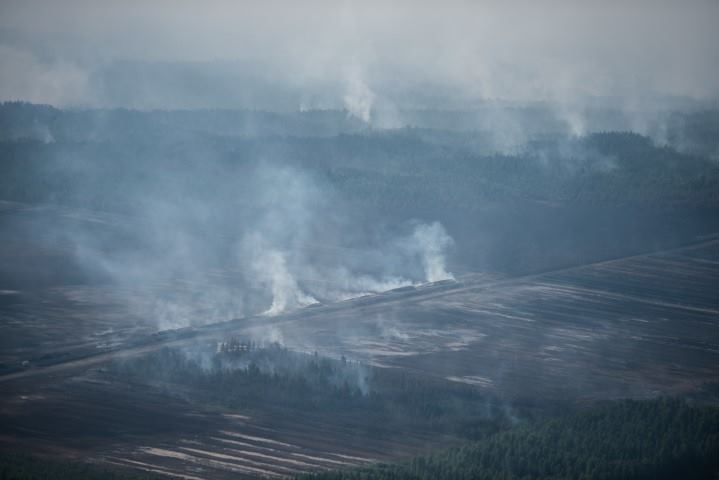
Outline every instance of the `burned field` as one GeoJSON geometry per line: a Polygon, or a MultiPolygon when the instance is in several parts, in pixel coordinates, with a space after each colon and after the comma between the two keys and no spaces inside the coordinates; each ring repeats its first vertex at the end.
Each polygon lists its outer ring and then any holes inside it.
{"type": "Polygon", "coordinates": [[[443,293],[408,297],[400,303],[369,305],[360,310],[332,316],[331,324],[321,318],[312,322],[287,324],[283,339],[325,338],[318,348],[331,350],[333,345],[342,345],[337,349],[376,364],[422,372],[473,385],[511,398],[592,400],[692,392],[719,378],[719,328],[719,301],[717,297],[719,241],[669,252],[631,257],[527,277],[475,284],[461,284],[443,293]]]}
{"type": "Polygon", "coordinates": [[[261,348],[251,361],[243,355],[232,356],[237,363],[213,367],[206,364],[225,360],[213,352],[215,344],[198,344],[180,349],[166,349],[134,358],[113,360],[98,368],[46,378],[28,377],[4,383],[2,448],[62,456],[186,478],[276,477],[359,466],[413,456],[436,447],[455,444],[462,438],[490,433],[511,423],[502,406],[468,387],[447,385],[393,372],[374,371],[360,364],[295,353],[276,346],[261,348]],[[451,402],[450,411],[426,417],[426,411],[451,402]],[[467,423],[475,424],[470,432],[467,423]]]}
{"type": "Polygon", "coordinates": [[[468,275],[455,281],[397,290],[329,305],[316,306],[276,317],[253,318],[193,329],[183,335],[170,335],[137,345],[129,338],[103,356],[91,355],[83,362],[30,367],[25,377],[3,377],[2,422],[2,449],[22,449],[185,478],[280,477],[401,459],[483,435],[553,410],[580,408],[600,400],[687,394],[699,399],[711,396],[719,379],[719,301],[715,293],[719,278],[719,240],[706,240],[692,246],[528,276],[468,275]],[[306,383],[309,374],[295,371],[285,376],[278,361],[241,362],[232,369],[236,376],[210,371],[217,344],[229,338],[283,343],[282,355],[299,355],[291,364],[325,362],[329,365],[354,365],[362,371],[341,374],[342,382],[306,383]],[[429,392],[430,404],[415,408],[440,408],[436,417],[414,413],[414,417],[436,420],[402,423],[394,409],[401,400],[404,393],[429,392]],[[171,352],[183,352],[175,377],[158,367],[171,352]],[[465,430],[456,427],[459,418],[476,426],[465,430]],[[411,385],[393,391],[385,385],[411,385]],[[481,406],[472,416],[470,405],[481,406]]]}
{"type": "Polygon", "coordinates": [[[362,465],[381,459],[390,460],[397,455],[406,456],[420,451],[410,438],[386,440],[356,433],[353,428],[362,424],[357,419],[343,424],[325,416],[268,410],[261,414],[245,415],[217,409],[198,408],[161,390],[109,381],[94,374],[55,385],[51,388],[34,389],[34,394],[23,395],[24,389],[13,389],[15,400],[3,404],[3,445],[4,449],[29,451],[67,458],[84,460],[191,478],[194,471],[199,478],[278,477],[301,472],[362,465]]]}

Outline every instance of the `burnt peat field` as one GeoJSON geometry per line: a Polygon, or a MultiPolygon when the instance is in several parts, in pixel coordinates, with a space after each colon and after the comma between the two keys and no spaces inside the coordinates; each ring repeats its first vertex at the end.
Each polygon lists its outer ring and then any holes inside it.
{"type": "MultiPolygon", "coordinates": [[[[574,410],[603,400],[685,395],[698,399],[713,399],[719,379],[719,240],[705,238],[680,248],[525,276],[467,274],[454,282],[401,289],[330,305],[316,306],[271,318],[248,318],[139,341],[129,334],[114,347],[90,347],[86,337],[73,346],[72,358],[45,356],[23,364],[2,376],[2,448],[9,451],[27,451],[182,478],[280,477],[398,460],[484,436],[539,416],[574,410]],[[284,346],[250,343],[257,338],[276,339],[284,346]]],[[[113,308],[93,312],[99,327],[113,308]]],[[[6,321],[4,336],[15,327],[6,321]]],[[[52,338],[43,340],[52,350],[52,338]]],[[[58,332],[56,338],[73,338],[58,332]]]]}

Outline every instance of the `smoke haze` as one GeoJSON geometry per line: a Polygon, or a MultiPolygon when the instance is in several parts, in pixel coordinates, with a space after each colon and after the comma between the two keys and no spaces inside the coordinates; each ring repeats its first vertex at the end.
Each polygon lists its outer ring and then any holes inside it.
{"type": "Polygon", "coordinates": [[[0,100],[22,100],[64,106],[113,106],[137,108],[246,108],[292,111],[304,109],[343,108],[364,121],[375,120],[376,111],[392,112],[399,108],[466,107],[469,102],[487,100],[552,102],[571,116],[594,97],[636,110],[655,103],[658,98],[677,97],[697,101],[718,100],[719,55],[714,47],[718,42],[719,4],[711,0],[603,2],[452,1],[448,2],[261,2],[97,2],[85,0],[45,1],[5,0],[0,8],[0,100]]]}
{"type": "Polygon", "coordinates": [[[480,470],[489,478],[615,478],[714,466],[716,443],[702,438],[719,430],[689,411],[719,399],[719,89],[719,0],[392,0],[123,0],[0,0],[0,384],[0,472],[31,478],[87,476],[129,473],[217,480],[233,477],[404,478],[414,478],[473,477],[480,470]],[[658,402],[617,402],[615,418],[613,400],[655,398],[658,402]],[[576,425],[590,425],[589,434],[577,436],[576,425]],[[672,407],[666,396],[687,398],[672,407]]]}
{"type": "MultiPolygon", "coordinates": [[[[83,268],[106,278],[126,293],[131,311],[154,322],[162,329],[217,322],[259,313],[273,315],[321,302],[334,302],[415,284],[453,278],[445,263],[452,239],[438,222],[427,224],[415,221],[391,228],[379,220],[373,223],[353,223],[362,210],[350,205],[328,182],[277,159],[221,170],[223,163],[209,156],[197,158],[191,188],[185,174],[151,167],[142,167],[160,182],[152,185],[136,185],[124,193],[139,200],[128,214],[111,220],[116,237],[99,236],[83,228],[63,228],[59,235],[74,248],[75,254],[83,268]],[[146,288],[150,296],[137,294],[138,285],[146,288]]],[[[103,186],[90,182],[77,186],[91,196],[103,186]]]]}

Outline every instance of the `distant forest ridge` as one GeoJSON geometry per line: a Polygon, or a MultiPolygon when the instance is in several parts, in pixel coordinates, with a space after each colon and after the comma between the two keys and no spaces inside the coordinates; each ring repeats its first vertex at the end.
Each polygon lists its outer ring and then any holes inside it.
{"type": "MultiPolygon", "coordinates": [[[[330,183],[347,196],[383,208],[402,208],[407,205],[472,210],[489,202],[526,201],[619,205],[682,206],[709,208],[719,207],[719,163],[712,152],[718,152],[719,113],[703,112],[684,117],[682,140],[677,129],[672,135],[686,148],[658,144],[654,139],[631,132],[600,132],[578,137],[564,134],[540,134],[525,137],[503,152],[497,150],[496,131],[407,128],[392,130],[373,130],[338,111],[280,114],[240,111],[217,111],[143,112],[124,110],[67,111],[21,103],[6,103],[0,106],[0,199],[30,202],[49,202],[111,210],[125,210],[132,200],[126,193],[172,179],[191,182],[213,182],[212,174],[239,175],[252,164],[269,161],[298,167],[330,183]],[[111,177],[113,183],[108,189],[103,182],[111,177]]],[[[452,129],[456,124],[446,120],[452,129]]]]}
{"type": "Polygon", "coordinates": [[[434,130],[434,140],[441,139],[441,132],[454,134],[451,140],[463,139],[473,144],[483,144],[484,149],[505,150],[541,136],[563,135],[567,136],[610,131],[631,131],[651,137],[659,146],[668,145],[689,153],[719,156],[719,109],[641,112],[610,107],[587,107],[569,116],[550,104],[538,103],[523,105],[489,103],[484,106],[458,110],[409,109],[396,112],[396,120],[391,128],[381,127],[362,121],[343,110],[314,110],[290,112],[277,112],[253,110],[150,110],[146,111],[123,109],[60,109],[46,105],[37,105],[24,102],[0,102],[0,141],[25,138],[46,141],[104,141],[123,137],[144,138],[195,138],[199,135],[217,137],[298,136],[302,137],[373,133],[406,129],[419,130],[434,130]]]}

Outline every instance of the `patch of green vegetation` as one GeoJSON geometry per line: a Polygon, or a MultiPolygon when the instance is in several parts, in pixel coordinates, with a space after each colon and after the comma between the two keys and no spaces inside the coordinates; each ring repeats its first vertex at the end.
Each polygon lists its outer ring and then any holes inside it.
{"type": "Polygon", "coordinates": [[[305,480],[422,480],[426,479],[527,480],[580,479],[584,480],[713,479],[719,470],[719,408],[690,406],[682,400],[659,399],[650,401],[620,401],[561,418],[518,427],[463,446],[401,464],[317,474],[300,477],[305,480]]]}

